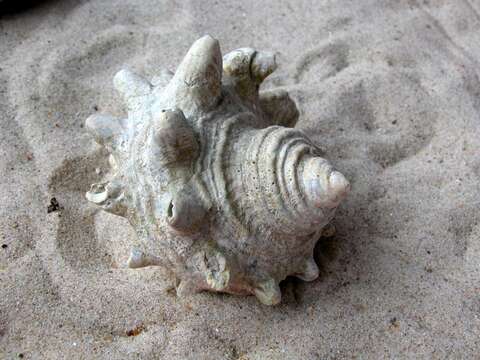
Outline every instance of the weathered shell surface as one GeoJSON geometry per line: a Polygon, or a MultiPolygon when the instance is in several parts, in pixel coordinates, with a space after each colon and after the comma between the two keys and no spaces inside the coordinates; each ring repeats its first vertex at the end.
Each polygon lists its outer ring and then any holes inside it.
{"type": "Polygon", "coordinates": [[[286,127],[294,125],[298,117],[296,105],[284,90],[258,92],[259,85],[276,67],[274,55],[247,48],[235,50],[222,58],[218,41],[207,35],[195,42],[174,74],[166,70],[150,82],[126,69],[121,71],[114,77],[114,85],[124,97],[128,108],[128,119],[122,120],[103,115],[91,115],[85,125],[96,141],[109,151],[113,177],[104,182],[92,186],[86,198],[108,212],[128,218],[138,236],[127,264],[132,268],[148,266],[164,266],[171,270],[177,281],[177,294],[182,295],[208,290],[246,295],[253,294],[264,304],[276,304],[282,299],[278,283],[290,275],[312,282],[319,274],[313,257],[313,249],[323,227],[332,219],[335,209],[349,190],[349,184],[342,174],[334,170],[327,160],[320,157],[317,149],[301,131],[286,127]]]}

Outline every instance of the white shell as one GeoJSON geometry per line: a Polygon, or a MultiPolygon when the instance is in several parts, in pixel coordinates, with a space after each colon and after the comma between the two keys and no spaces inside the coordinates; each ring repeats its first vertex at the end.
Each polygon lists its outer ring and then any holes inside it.
{"type": "Polygon", "coordinates": [[[247,48],[235,50],[222,58],[218,41],[207,35],[194,43],[175,73],[164,71],[151,82],[127,70],[120,71],[114,78],[114,85],[124,97],[128,108],[128,120],[118,120],[109,116],[93,115],[87,119],[86,125],[96,141],[110,152],[113,178],[104,183],[94,184],[86,198],[107,211],[127,218],[136,230],[138,237],[129,260],[129,267],[165,266],[172,270],[178,280],[177,293],[183,295],[208,290],[255,296],[264,304],[277,304],[281,298],[278,283],[291,274],[309,282],[318,277],[318,269],[313,258],[313,249],[322,229],[332,219],[335,209],[348,192],[350,185],[342,174],[334,170],[328,161],[320,157],[317,148],[301,131],[282,126],[293,126],[298,118],[298,110],[286,91],[258,92],[259,85],[276,67],[274,55],[247,48]]]}

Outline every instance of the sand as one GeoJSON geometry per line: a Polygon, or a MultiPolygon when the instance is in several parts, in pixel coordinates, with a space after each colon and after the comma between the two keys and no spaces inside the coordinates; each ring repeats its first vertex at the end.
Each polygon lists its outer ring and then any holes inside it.
{"type": "Polygon", "coordinates": [[[306,1],[166,1],[47,1],[26,11],[0,17],[0,201],[0,359],[228,359],[235,360],[294,359],[475,359],[480,353],[480,132],[480,0],[306,1]],[[85,117],[96,111],[124,115],[124,108],[112,85],[112,76],[124,65],[150,77],[162,67],[174,70],[191,43],[207,32],[220,40],[223,52],[245,46],[278,52],[280,67],[265,84],[265,88],[280,87],[290,91],[302,112],[298,127],[305,129],[352,184],[352,193],[339,209],[335,221],[336,235],[319,241],[316,256],[322,276],[311,284],[289,278],[282,284],[283,302],[278,307],[264,307],[254,298],[204,293],[185,299],[178,299],[162,269],[129,270],[124,267],[133,231],[123,219],[98,211],[83,198],[91,182],[99,180],[107,160],[83,129],[85,117]],[[59,205],[46,210],[54,197],[59,205]]]}

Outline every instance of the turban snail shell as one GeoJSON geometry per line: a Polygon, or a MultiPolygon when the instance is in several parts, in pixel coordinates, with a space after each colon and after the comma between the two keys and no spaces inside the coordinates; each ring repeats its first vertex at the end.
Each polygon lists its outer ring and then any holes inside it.
{"type": "Polygon", "coordinates": [[[128,119],[118,119],[96,113],[86,120],[86,127],[96,141],[110,152],[111,178],[105,182],[93,184],[86,198],[106,211],[127,218],[138,234],[128,262],[128,267],[164,266],[175,275],[177,294],[181,296],[207,290],[243,295],[255,295],[262,304],[275,305],[282,299],[278,283],[290,275],[309,282],[318,277],[318,269],[313,257],[313,249],[323,228],[332,218],[336,208],[349,190],[349,182],[322,157],[316,147],[304,133],[291,127],[298,119],[298,109],[286,91],[280,90],[259,92],[259,84],[276,69],[275,55],[248,48],[238,49],[222,57],[218,41],[209,36],[204,36],[193,44],[175,73],[165,71],[149,81],[127,70],[121,70],[114,78],[114,85],[124,98],[128,109],[128,119]]]}

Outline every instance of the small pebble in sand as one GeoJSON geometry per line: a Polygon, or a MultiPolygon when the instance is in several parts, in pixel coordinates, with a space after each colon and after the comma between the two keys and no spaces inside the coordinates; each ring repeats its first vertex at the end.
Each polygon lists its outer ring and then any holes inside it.
{"type": "Polygon", "coordinates": [[[126,334],[128,337],[135,336],[139,335],[144,329],[144,328],[143,324],[140,324],[131,329],[126,331],[126,334]]]}
{"type": "Polygon", "coordinates": [[[48,205],[47,209],[47,213],[49,213],[57,211],[62,209],[64,207],[60,206],[60,205],[55,197],[52,197],[50,201],[50,205],[48,205]]]}
{"type": "Polygon", "coordinates": [[[390,328],[393,329],[398,329],[400,325],[400,324],[397,318],[396,317],[392,317],[394,318],[390,319],[390,328]]]}

